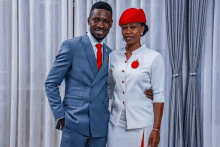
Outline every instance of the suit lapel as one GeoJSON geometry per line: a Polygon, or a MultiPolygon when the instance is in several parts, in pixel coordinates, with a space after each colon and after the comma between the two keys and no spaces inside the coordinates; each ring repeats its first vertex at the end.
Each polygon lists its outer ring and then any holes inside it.
{"type": "Polygon", "coordinates": [[[102,74],[105,74],[105,72],[108,72],[108,56],[110,51],[108,50],[106,45],[103,43],[103,62],[101,67],[99,71],[92,84],[92,85],[97,81],[98,81],[102,74]]]}
{"type": "Polygon", "coordinates": [[[94,75],[95,76],[97,75],[98,71],[96,61],[95,54],[92,46],[88,36],[89,35],[85,34],[82,36],[82,44],[88,60],[94,75]]]}
{"type": "Polygon", "coordinates": [[[101,67],[100,72],[102,69],[102,67],[105,66],[106,62],[107,64],[108,59],[108,55],[109,55],[107,47],[103,42],[103,65],[102,63],[103,66],[101,67]]]}

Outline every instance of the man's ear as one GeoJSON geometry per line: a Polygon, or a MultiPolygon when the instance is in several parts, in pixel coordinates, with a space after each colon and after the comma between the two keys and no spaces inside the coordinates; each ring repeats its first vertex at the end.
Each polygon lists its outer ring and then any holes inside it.
{"type": "Polygon", "coordinates": [[[113,20],[111,20],[110,24],[110,28],[111,28],[113,24],[113,20]]]}
{"type": "Polygon", "coordinates": [[[113,24],[113,19],[111,22],[111,27],[109,28],[111,28],[113,24]]]}
{"type": "Polygon", "coordinates": [[[88,17],[87,20],[88,24],[90,20],[90,17],[88,17]]]}
{"type": "Polygon", "coordinates": [[[87,18],[88,25],[90,25],[90,17],[87,18]]]}

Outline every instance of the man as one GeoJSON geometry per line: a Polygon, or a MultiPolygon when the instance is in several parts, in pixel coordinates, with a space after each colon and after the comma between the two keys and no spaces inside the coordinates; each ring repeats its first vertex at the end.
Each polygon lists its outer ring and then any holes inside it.
{"type": "Polygon", "coordinates": [[[90,27],[90,32],[78,37],[64,41],[53,65],[46,80],[45,85],[47,95],[55,120],[59,120],[55,128],[63,130],[61,144],[62,147],[106,147],[106,138],[108,129],[109,113],[108,107],[109,105],[109,97],[107,91],[107,85],[106,85],[108,74],[108,57],[111,50],[103,41],[103,40],[108,34],[113,22],[112,17],[112,8],[107,2],[97,2],[92,6],[88,20],[88,23],[90,27]],[[65,97],[63,102],[61,102],[61,98],[59,92],[59,86],[65,77],[65,97]]]}

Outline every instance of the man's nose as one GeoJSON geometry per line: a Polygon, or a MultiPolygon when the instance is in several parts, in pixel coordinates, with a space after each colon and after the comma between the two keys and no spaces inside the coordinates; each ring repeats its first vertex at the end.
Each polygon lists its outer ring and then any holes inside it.
{"type": "Polygon", "coordinates": [[[103,21],[99,21],[97,25],[98,27],[103,28],[104,28],[104,22],[103,21]]]}

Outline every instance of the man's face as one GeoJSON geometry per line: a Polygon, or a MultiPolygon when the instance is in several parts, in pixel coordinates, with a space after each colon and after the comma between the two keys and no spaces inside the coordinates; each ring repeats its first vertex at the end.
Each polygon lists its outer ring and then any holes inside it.
{"type": "Polygon", "coordinates": [[[93,37],[99,42],[103,40],[107,35],[108,34],[110,29],[112,26],[112,15],[110,11],[103,9],[95,9],[91,11],[91,15],[88,19],[88,23],[90,27],[90,31],[93,37]]]}

